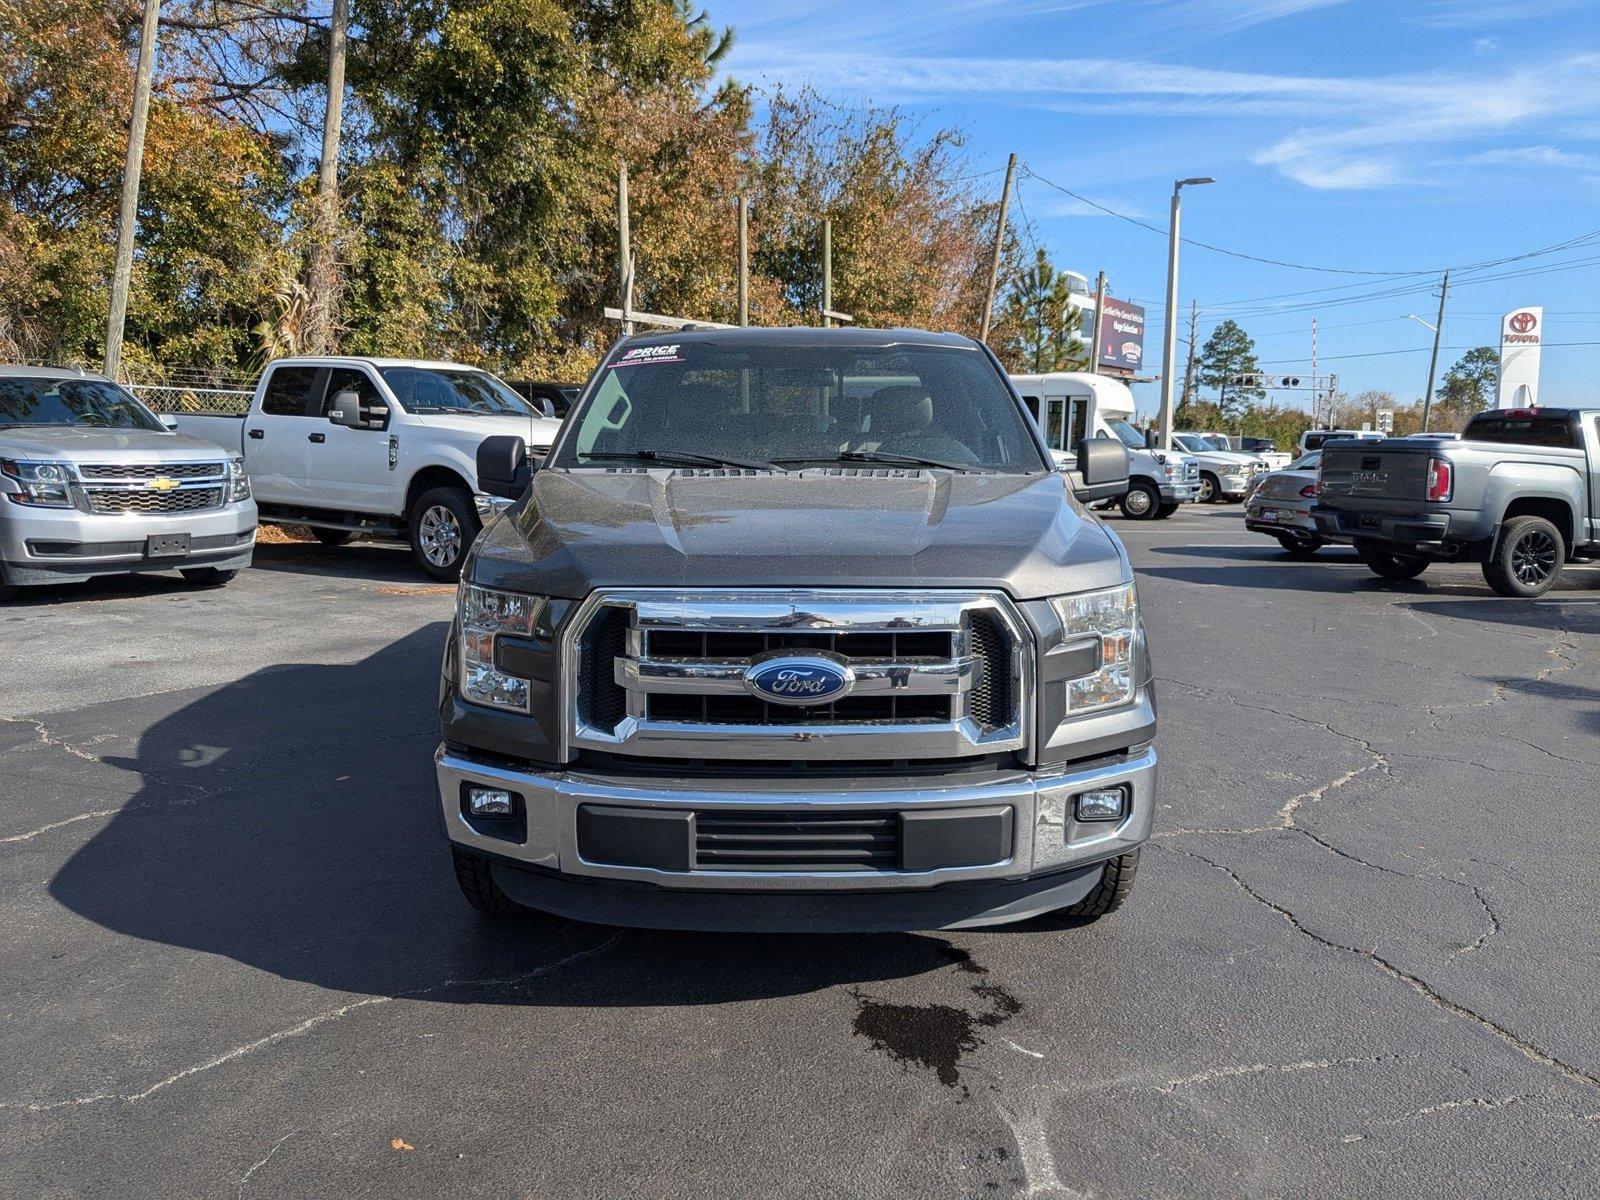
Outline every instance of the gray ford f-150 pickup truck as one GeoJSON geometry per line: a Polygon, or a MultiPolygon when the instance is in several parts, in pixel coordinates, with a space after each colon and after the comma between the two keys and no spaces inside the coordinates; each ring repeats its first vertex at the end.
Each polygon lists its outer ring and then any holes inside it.
{"type": "Polygon", "coordinates": [[[600,366],[543,463],[529,463],[517,438],[492,437],[479,449],[479,487],[518,501],[485,528],[467,560],[443,664],[437,778],[443,822],[465,897],[484,912],[537,908],[596,923],[702,929],[925,929],[1002,923],[1057,909],[1088,919],[1114,910],[1128,891],[1156,804],[1155,695],[1129,558],[1118,540],[1080,501],[1126,487],[1126,451],[1111,438],[1085,441],[1072,474],[1054,469],[1047,447],[991,352],[968,338],[911,331],[752,329],[679,332],[623,339],[600,366]]]}
{"type": "Polygon", "coordinates": [[[1533,597],[1547,592],[1566,562],[1600,553],[1600,409],[1490,410],[1471,417],[1458,440],[1432,441],[1408,438],[1373,441],[1331,441],[1324,447],[1320,470],[1320,493],[1311,514],[1324,535],[1351,538],[1363,560],[1378,575],[1395,581],[1417,577],[1434,561],[1481,562],[1486,582],[1502,596],[1533,597]]]}

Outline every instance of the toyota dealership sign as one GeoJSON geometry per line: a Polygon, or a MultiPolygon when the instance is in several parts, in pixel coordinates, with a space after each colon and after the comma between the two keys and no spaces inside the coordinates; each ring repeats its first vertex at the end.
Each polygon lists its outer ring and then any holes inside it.
{"type": "Polygon", "coordinates": [[[1145,322],[1145,311],[1143,307],[1105,296],[1103,311],[1097,316],[1096,351],[1098,365],[1107,371],[1132,375],[1137,373],[1142,365],[1145,322]]]}
{"type": "Polygon", "coordinates": [[[1519,408],[1536,406],[1538,402],[1539,380],[1543,330],[1543,307],[1525,307],[1510,311],[1503,316],[1496,404],[1498,408],[1519,408]]]}

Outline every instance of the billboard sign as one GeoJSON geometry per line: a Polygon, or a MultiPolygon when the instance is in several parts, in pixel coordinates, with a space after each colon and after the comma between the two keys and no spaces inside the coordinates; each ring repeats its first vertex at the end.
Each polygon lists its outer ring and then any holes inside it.
{"type": "Polygon", "coordinates": [[[1496,406],[1501,409],[1537,406],[1543,329],[1543,307],[1525,307],[1510,311],[1503,316],[1502,323],[1496,406]]]}
{"type": "Polygon", "coordinates": [[[1096,354],[1099,367],[1112,373],[1136,374],[1142,366],[1145,323],[1145,311],[1143,307],[1105,296],[1103,311],[1097,315],[1096,354]]]}

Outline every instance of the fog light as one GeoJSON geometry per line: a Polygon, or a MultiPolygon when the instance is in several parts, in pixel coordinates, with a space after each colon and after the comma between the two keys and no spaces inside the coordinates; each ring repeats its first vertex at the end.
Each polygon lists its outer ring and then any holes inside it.
{"type": "Polygon", "coordinates": [[[474,816],[487,817],[505,817],[514,815],[514,807],[512,794],[506,790],[469,785],[467,789],[467,801],[470,814],[474,816]]]}
{"type": "Polygon", "coordinates": [[[1077,794],[1075,801],[1076,818],[1080,821],[1106,821],[1119,819],[1125,814],[1128,803],[1128,789],[1126,785],[1119,785],[1115,787],[1092,790],[1077,794]]]}

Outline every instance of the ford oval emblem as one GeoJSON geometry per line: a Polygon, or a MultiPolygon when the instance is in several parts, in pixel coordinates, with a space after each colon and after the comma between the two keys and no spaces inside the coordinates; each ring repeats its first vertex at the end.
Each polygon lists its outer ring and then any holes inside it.
{"type": "Polygon", "coordinates": [[[744,675],[745,686],[753,695],[773,703],[801,706],[831,703],[848,694],[854,683],[854,676],[848,665],[825,657],[806,655],[786,655],[764,659],[751,665],[744,675]]]}

